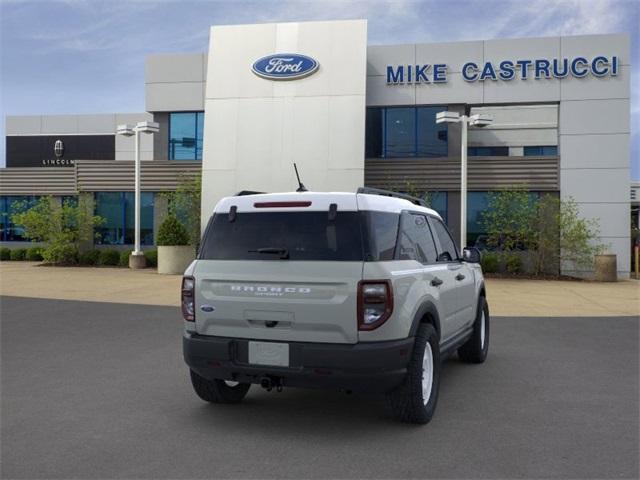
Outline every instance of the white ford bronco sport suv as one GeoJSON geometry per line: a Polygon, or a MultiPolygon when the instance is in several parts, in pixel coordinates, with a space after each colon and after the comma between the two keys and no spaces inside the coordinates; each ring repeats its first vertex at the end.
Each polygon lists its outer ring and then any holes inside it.
{"type": "Polygon", "coordinates": [[[489,314],[478,250],[466,248],[461,255],[440,216],[417,199],[387,191],[362,188],[356,193],[314,193],[242,194],[220,200],[208,224],[197,259],[186,270],[182,285],[182,311],[184,318],[183,350],[196,394],[205,401],[216,403],[236,403],[242,400],[253,383],[270,390],[285,387],[324,387],[347,391],[385,392],[392,415],[404,422],[427,423],[433,416],[437,401],[442,357],[456,351],[463,362],[482,363],[487,355],[489,340],[489,314]]]}

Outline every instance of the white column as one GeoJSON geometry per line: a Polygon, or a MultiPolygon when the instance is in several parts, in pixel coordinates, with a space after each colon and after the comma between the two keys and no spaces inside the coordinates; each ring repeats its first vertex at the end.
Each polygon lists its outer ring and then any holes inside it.
{"type": "Polygon", "coordinates": [[[461,147],[461,176],[460,199],[460,220],[461,224],[460,231],[460,249],[466,248],[467,228],[467,149],[467,139],[468,117],[463,115],[460,122],[462,130],[461,147]]]}
{"type": "Polygon", "coordinates": [[[134,207],[135,215],[135,236],[134,255],[141,255],[140,244],[140,138],[140,132],[137,128],[135,131],[135,209],[134,207]]]}

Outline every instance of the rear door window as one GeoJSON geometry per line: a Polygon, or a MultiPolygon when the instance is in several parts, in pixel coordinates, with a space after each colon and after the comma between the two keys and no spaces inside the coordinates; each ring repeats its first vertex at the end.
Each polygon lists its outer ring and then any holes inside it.
{"type": "Polygon", "coordinates": [[[441,262],[446,262],[457,261],[459,258],[458,251],[454,242],[448,230],[442,221],[432,216],[430,219],[434,234],[437,238],[439,244],[438,261],[441,262]]]}
{"type": "Polygon", "coordinates": [[[229,221],[229,214],[215,214],[205,234],[199,257],[205,260],[279,260],[285,257],[290,260],[359,261],[363,260],[363,251],[358,212],[338,212],[333,220],[329,220],[329,212],[301,212],[238,212],[233,221],[229,221]]]}
{"type": "Polygon", "coordinates": [[[437,255],[434,241],[425,215],[407,212],[401,215],[401,225],[398,239],[397,260],[415,260],[424,264],[435,263],[437,255]]]}

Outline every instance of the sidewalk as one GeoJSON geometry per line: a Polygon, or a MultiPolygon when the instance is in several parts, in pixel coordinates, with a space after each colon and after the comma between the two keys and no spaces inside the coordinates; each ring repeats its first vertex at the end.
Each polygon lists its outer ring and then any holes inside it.
{"type": "MultiPolygon", "coordinates": [[[[169,306],[179,306],[180,276],[159,275],[153,270],[131,270],[122,268],[56,267],[45,267],[29,262],[0,262],[0,295],[72,300],[169,306]]],[[[632,280],[613,283],[499,279],[486,279],[487,295],[492,316],[627,316],[640,315],[640,281],[632,280]]]]}

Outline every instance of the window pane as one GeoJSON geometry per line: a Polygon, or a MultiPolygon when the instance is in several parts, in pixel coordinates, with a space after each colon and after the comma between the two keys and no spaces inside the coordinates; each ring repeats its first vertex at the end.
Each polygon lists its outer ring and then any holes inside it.
{"type": "Polygon", "coordinates": [[[383,108],[368,108],[366,112],[365,151],[366,158],[378,158],[382,157],[383,123],[383,108]]]}
{"type": "Polygon", "coordinates": [[[467,244],[477,246],[478,248],[482,248],[486,246],[486,233],[484,228],[482,225],[482,213],[488,209],[489,200],[487,192],[468,192],[467,203],[467,244]]]}
{"type": "Polygon", "coordinates": [[[204,125],[204,112],[197,112],[196,148],[196,159],[201,160],[202,158],[203,141],[204,125]]]}
{"type": "Polygon", "coordinates": [[[436,251],[434,242],[425,216],[416,214],[406,213],[402,215],[399,239],[398,259],[403,260],[407,260],[412,259],[424,264],[429,263],[434,263],[436,259],[436,251]]]}
{"type": "Polygon", "coordinates": [[[122,192],[97,192],[95,195],[95,214],[103,218],[105,222],[95,230],[100,235],[95,243],[109,245],[124,244],[124,214],[122,192]]]}
{"type": "Polygon", "coordinates": [[[190,112],[186,113],[171,113],[169,119],[170,130],[169,135],[169,159],[174,160],[192,160],[196,159],[197,143],[197,116],[196,112],[190,112]]]}
{"type": "Polygon", "coordinates": [[[435,119],[437,113],[447,109],[442,107],[417,107],[418,132],[417,145],[417,157],[448,157],[448,152],[447,127],[447,123],[436,124],[435,119]]]}
{"type": "Polygon", "coordinates": [[[385,125],[386,137],[386,157],[413,157],[416,153],[416,136],[415,113],[415,108],[388,108],[386,111],[386,121],[385,125]]]}
{"type": "Polygon", "coordinates": [[[362,242],[358,212],[338,212],[335,220],[329,221],[327,212],[238,213],[234,221],[230,222],[227,214],[216,214],[203,241],[200,258],[214,260],[272,260],[281,261],[279,254],[257,252],[260,248],[279,248],[287,250],[290,260],[363,261],[362,242]]]}
{"type": "Polygon", "coordinates": [[[428,200],[429,207],[437,212],[446,223],[448,220],[447,197],[447,192],[430,192],[428,195],[429,202],[428,200]]]}
{"type": "Polygon", "coordinates": [[[431,216],[432,225],[434,228],[434,233],[437,237],[439,241],[441,250],[439,254],[440,261],[454,261],[458,259],[458,254],[456,246],[451,236],[443,223],[439,220],[431,216]]]}
{"type": "Polygon", "coordinates": [[[468,147],[468,156],[509,156],[509,147],[503,146],[494,146],[492,147],[468,147]]]}
{"type": "Polygon", "coordinates": [[[5,230],[7,226],[8,220],[8,213],[6,207],[7,200],[6,197],[0,197],[0,241],[5,241],[5,230]]]}
{"type": "Polygon", "coordinates": [[[557,146],[527,146],[523,148],[525,156],[557,156],[557,146]]]}
{"type": "Polygon", "coordinates": [[[2,218],[2,241],[29,241],[29,239],[24,236],[24,230],[22,226],[13,223],[11,220],[12,215],[26,210],[34,206],[40,197],[30,196],[8,196],[2,198],[2,203],[0,203],[0,214],[2,218]]]}
{"type": "MultiPolygon", "coordinates": [[[[141,210],[140,225],[141,245],[153,245],[153,203],[154,197],[152,192],[141,192],[141,210]]],[[[135,244],[135,196],[134,192],[124,192],[125,204],[125,235],[124,240],[126,244],[135,244]]]]}
{"type": "Polygon", "coordinates": [[[364,211],[360,213],[363,224],[363,238],[365,242],[365,261],[378,261],[393,260],[397,236],[398,232],[399,214],[395,213],[371,211],[364,211]]]}

